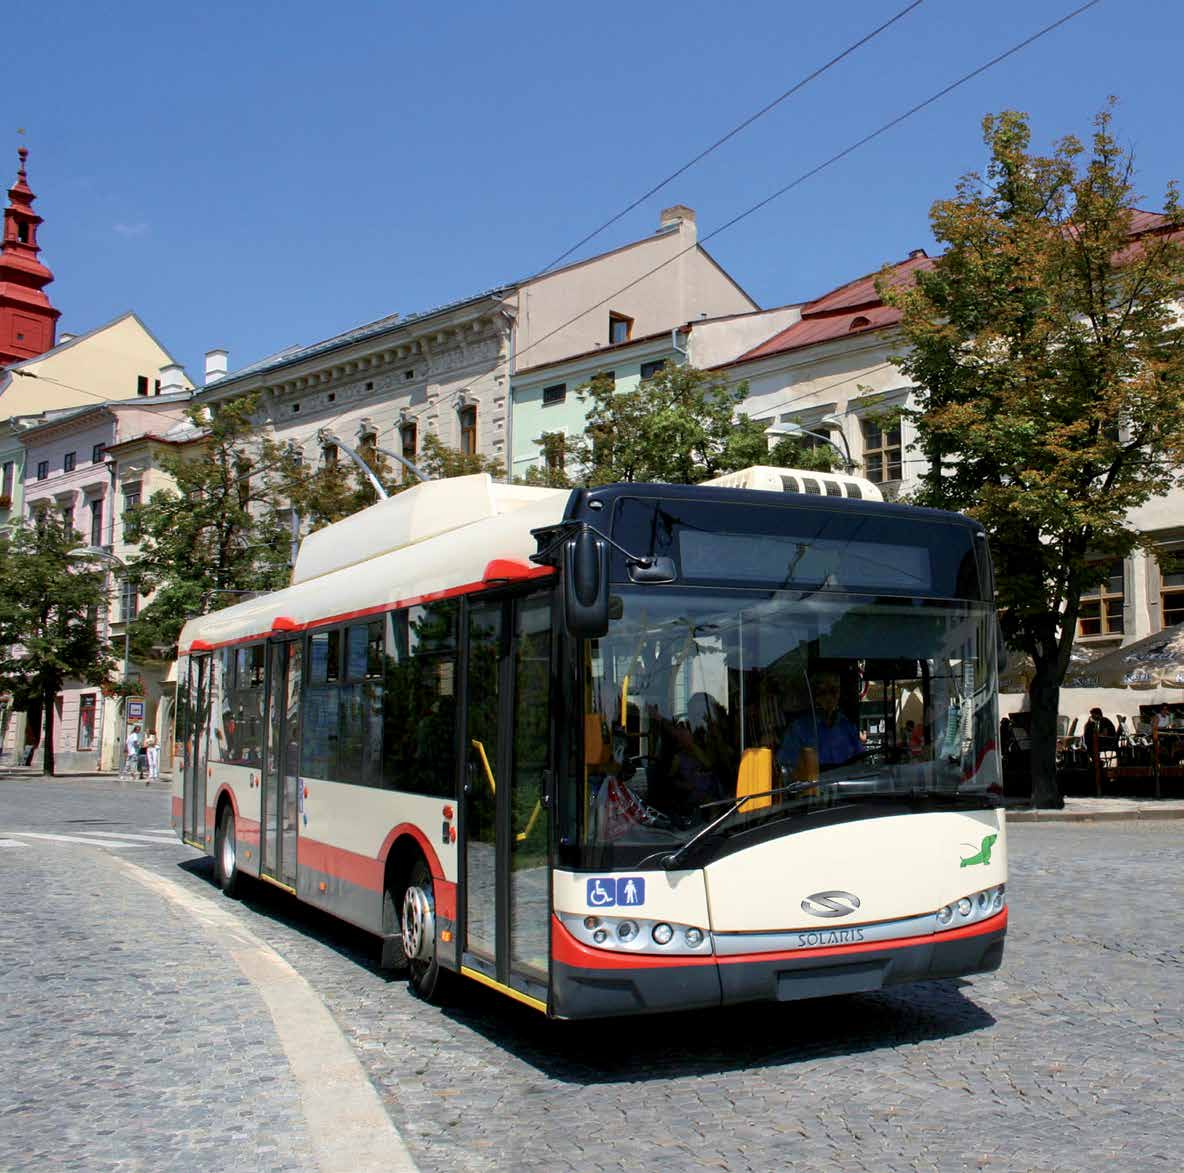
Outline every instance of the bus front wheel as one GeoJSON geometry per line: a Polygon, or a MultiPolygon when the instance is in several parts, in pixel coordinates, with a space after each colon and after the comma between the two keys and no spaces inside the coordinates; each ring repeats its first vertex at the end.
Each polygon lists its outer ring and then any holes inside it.
{"type": "Polygon", "coordinates": [[[223,808],[218,824],[215,847],[215,871],[217,880],[225,896],[232,897],[237,895],[240,877],[237,861],[236,825],[233,811],[229,804],[223,808]]]}
{"type": "Polygon", "coordinates": [[[402,909],[402,940],[409,970],[409,984],[416,994],[428,1001],[437,1001],[441,991],[441,973],[436,951],[436,937],[434,887],[430,871],[422,858],[413,866],[404,895],[402,909]]]}

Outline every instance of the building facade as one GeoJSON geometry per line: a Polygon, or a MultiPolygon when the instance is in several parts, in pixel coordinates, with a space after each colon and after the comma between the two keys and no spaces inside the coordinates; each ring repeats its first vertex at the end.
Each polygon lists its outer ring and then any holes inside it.
{"type": "MultiPolygon", "coordinates": [[[[35,522],[39,515],[51,515],[74,529],[79,546],[96,546],[123,558],[130,553],[122,533],[125,510],[148,499],[144,494],[162,486],[145,460],[112,457],[111,449],[127,451],[129,441],[157,435],[185,422],[183,412],[190,396],[187,389],[53,413],[23,431],[25,475],[24,496],[25,521],[35,522]]],[[[84,771],[114,768],[118,763],[124,698],[105,695],[102,688],[79,681],[67,681],[56,700],[54,756],[59,769],[84,771]]],[[[97,617],[101,631],[117,651],[142,600],[133,583],[126,583],[112,572],[109,607],[97,617]]],[[[138,699],[144,702],[145,727],[154,726],[168,664],[131,664],[130,675],[141,682],[138,699]]],[[[11,761],[25,743],[24,715],[13,715],[4,742],[11,761]]]]}
{"type": "MultiPolygon", "coordinates": [[[[275,440],[297,445],[312,462],[320,458],[320,428],[330,427],[344,443],[355,445],[360,434],[376,433],[378,445],[417,459],[427,434],[436,435],[447,446],[516,466],[520,457],[510,392],[515,371],[533,371],[583,355],[586,369],[597,369],[594,352],[670,333],[693,313],[722,314],[751,312],[758,307],[697,243],[694,212],[680,205],[664,211],[656,234],[612,251],[421,314],[388,317],[313,345],[284,352],[233,373],[224,373],[223,352],[210,352],[206,382],[196,398],[206,404],[256,392],[260,397],[260,420],[275,440]]],[[[523,400],[531,412],[536,380],[527,375],[523,400]]],[[[529,418],[522,426],[530,433],[537,421],[529,418]]]]}

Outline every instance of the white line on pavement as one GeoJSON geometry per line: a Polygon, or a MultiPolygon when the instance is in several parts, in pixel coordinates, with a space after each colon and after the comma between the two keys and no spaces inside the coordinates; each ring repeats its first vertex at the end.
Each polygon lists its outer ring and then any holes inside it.
{"type": "Polygon", "coordinates": [[[322,1173],[416,1173],[415,1163],[348,1041],[310,984],[278,953],[249,930],[235,916],[205,898],[117,856],[116,863],[138,881],[181,908],[225,945],[230,955],[259,992],[269,1011],[299,1091],[311,1141],[322,1173]]]}
{"type": "Polygon", "coordinates": [[[7,838],[0,838],[0,847],[28,847],[29,845],[21,841],[7,838]]]}
{"type": "Polygon", "coordinates": [[[29,832],[25,831],[11,831],[7,834],[18,836],[23,839],[29,838],[43,840],[81,844],[96,847],[144,847],[145,843],[121,840],[107,840],[58,834],[29,832]]]}
{"type": "Polygon", "coordinates": [[[168,839],[161,835],[126,832],[113,832],[87,829],[83,834],[90,836],[113,839],[137,841],[157,844],[171,842],[180,842],[172,832],[168,832],[168,839]]]}

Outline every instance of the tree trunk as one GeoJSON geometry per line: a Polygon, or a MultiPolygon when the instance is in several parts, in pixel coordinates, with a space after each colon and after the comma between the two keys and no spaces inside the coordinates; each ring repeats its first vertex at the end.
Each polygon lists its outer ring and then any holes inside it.
{"type": "Polygon", "coordinates": [[[1056,777],[1056,748],[1060,685],[1053,666],[1037,660],[1029,691],[1031,719],[1030,754],[1030,765],[1032,788],[1032,806],[1038,808],[1059,809],[1064,807],[1056,777]]]}
{"type": "Polygon", "coordinates": [[[43,720],[42,724],[43,758],[43,776],[54,776],[54,746],[56,689],[44,689],[42,695],[43,720]]]}

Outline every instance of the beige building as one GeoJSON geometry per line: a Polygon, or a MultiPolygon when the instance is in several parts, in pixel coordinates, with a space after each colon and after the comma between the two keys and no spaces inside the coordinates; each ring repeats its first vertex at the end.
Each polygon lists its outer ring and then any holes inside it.
{"type": "Polygon", "coordinates": [[[428,432],[438,436],[446,445],[509,463],[512,450],[511,374],[674,329],[692,317],[750,313],[758,307],[697,242],[695,214],[680,204],[663,212],[657,233],[617,249],[423,313],[391,316],[315,344],[282,352],[235,372],[226,374],[225,351],[209,352],[205,383],[197,398],[207,404],[256,391],[261,395],[260,415],[274,439],[300,445],[309,460],[319,459],[318,430],[329,426],[345,444],[355,445],[360,434],[376,433],[379,446],[398,451],[414,461],[428,432]]]}
{"type": "MultiPolygon", "coordinates": [[[[737,381],[747,379],[751,389],[744,411],[751,417],[768,421],[772,429],[796,425],[830,438],[839,451],[848,451],[861,474],[879,485],[888,500],[913,491],[927,463],[913,445],[916,437],[910,422],[885,420],[885,409],[916,406],[912,386],[889,357],[901,350],[897,311],[883,304],[874,289],[878,271],[854,280],[802,305],[796,321],[718,368],[737,381]]],[[[1151,540],[1155,553],[1140,550],[1112,566],[1108,581],[1085,596],[1078,627],[1074,665],[1062,694],[1061,713],[1082,725],[1092,704],[1100,704],[1107,713],[1137,716],[1141,704],[1184,701],[1184,679],[1177,686],[1146,689],[1135,696],[1130,689],[1094,688],[1089,673],[1089,660],[1184,621],[1184,492],[1178,489],[1135,510],[1129,518],[1132,526],[1151,540]]],[[[1000,709],[1005,714],[1027,707],[1022,663],[1016,663],[1006,679],[1000,709]]],[[[935,263],[921,249],[892,265],[901,282],[935,263]]]]}

